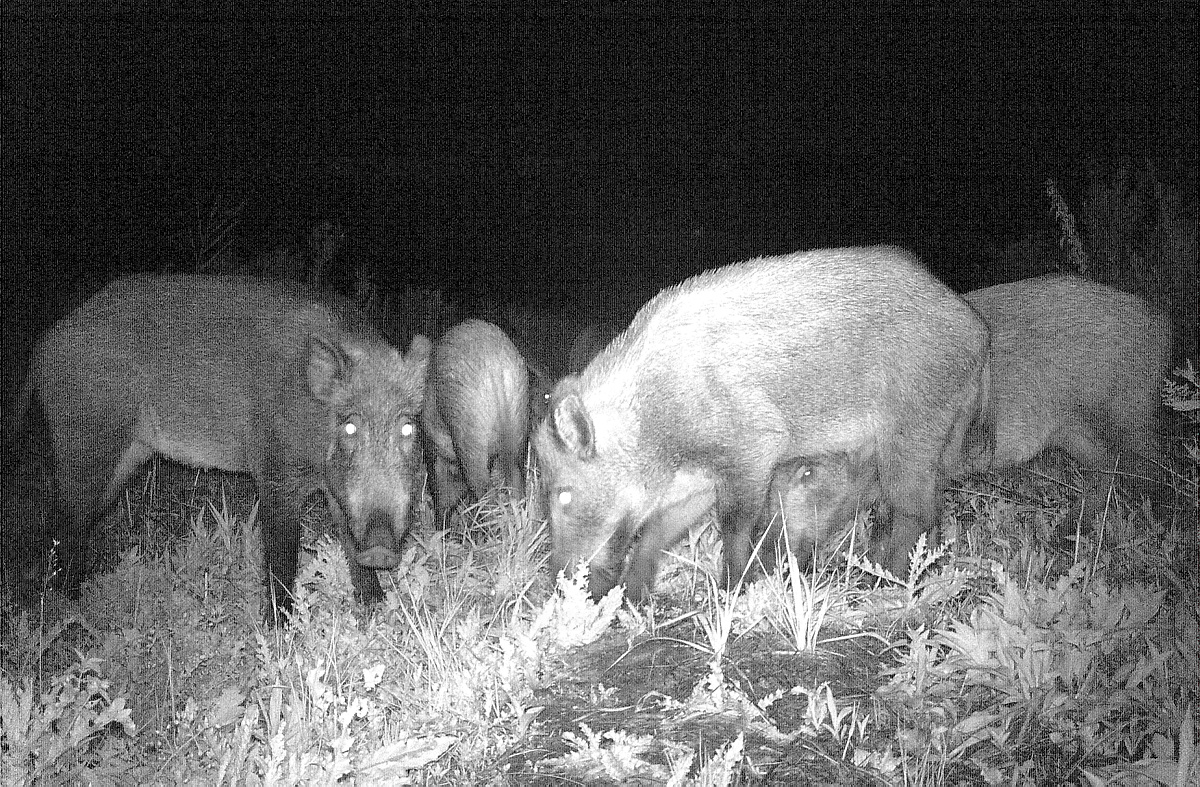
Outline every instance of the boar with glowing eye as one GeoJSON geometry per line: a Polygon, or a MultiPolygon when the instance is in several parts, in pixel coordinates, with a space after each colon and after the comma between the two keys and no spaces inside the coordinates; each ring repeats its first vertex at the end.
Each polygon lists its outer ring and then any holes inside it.
{"type": "Polygon", "coordinates": [[[325,494],[359,597],[368,602],[383,597],[375,570],[395,568],[409,519],[420,458],[419,426],[431,343],[423,336],[414,337],[407,356],[392,348],[354,305],[344,299],[293,284],[238,276],[134,276],[114,281],[50,329],[40,341],[22,397],[21,412],[35,401],[44,414],[53,450],[61,567],[67,588],[77,587],[87,561],[81,550],[87,534],[143,463],[157,454],[192,466],[250,473],[256,481],[261,506],[269,620],[278,624],[290,609],[299,550],[301,506],[312,492],[325,494]]]}
{"type": "Polygon", "coordinates": [[[984,460],[992,439],[986,402],[988,334],[976,312],[902,250],[890,247],[821,250],[753,260],[709,271],[663,291],[639,310],[629,327],[600,351],[581,372],[558,381],[547,415],[532,437],[552,536],[552,569],[572,571],[581,560],[589,565],[590,591],[597,597],[622,581],[630,598],[642,598],[652,587],[661,554],[713,510],[722,533],[725,586],[734,587],[747,572],[754,533],[763,531],[776,467],[803,457],[852,454],[878,469],[883,506],[871,547],[877,558],[902,572],[918,535],[936,528],[948,469],[984,460]]]}
{"type": "Polygon", "coordinates": [[[878,475],[872,463],[863,461],[857,454],[840,453],[811,458],[805,457],[782,463],[775,470],[768,505],[766,538],[762,546],[764,563],[769,567],[783,558],[787,549],[796,555],[802,568],[807,567],[815,551],[823,546],[861,510],[869,509],[879,496],[878,475]]]}

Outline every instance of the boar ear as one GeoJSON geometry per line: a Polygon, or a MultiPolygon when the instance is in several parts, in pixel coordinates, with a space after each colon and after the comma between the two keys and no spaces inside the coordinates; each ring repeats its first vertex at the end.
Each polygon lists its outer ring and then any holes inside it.
{"type": "Polygon", "coordinates": [[[345,352],[318,334],[314,334],[309,337],[306,373],[309,389],[318,400],[327,403],[335,403],[344,399],[350,360],[345,352]]]}
{"type": "Polygon", "coordinates": [[[565,449],[581,459],[592,459],[595,455],[595,441],[594,426],[581,398],[575,393],[568,393],[555,404],[552,416],[555,436],[565,449]]]}
{"type": "Polygon", "coordinates": [[[418,334],[413,337],[404,360],[412,366],[419,375],[422,381],[424,381],[430,355],[432,351],[432,346],[430,340],[422,334],[418,334]]]}

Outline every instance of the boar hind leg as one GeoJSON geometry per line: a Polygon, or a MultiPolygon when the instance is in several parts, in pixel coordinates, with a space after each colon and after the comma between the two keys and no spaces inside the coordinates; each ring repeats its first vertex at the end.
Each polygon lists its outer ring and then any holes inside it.
{"type": "Polygon", "coordinates": [[[466,487],[476,501],[481,500],[489,488],[491,482],[490,463],[486,452],[480,445],[474,451],[460,451],[458,457],[462,474],[466,487]]]}
{"type": "Polygon", "coordinates": [[[1098,514],[1102,515],[1116,489],[1119,478],[1129,482],[1129,488],[1154,495],[1155,489],[1154,480],[1158,472],[1157,466],[1132,448],[1135,441],[1128,439],[1105,439],[1109,435],[1120,435],[1120,431],[1105,419],[1093,418],[1075,423],[1055,434],[1050,442],[1050,446],[1065,451],[1079,463],[1085,481],[1080,501],[1072,507],[1071,519],[1064,523],[1064,530],[1073,531],[1076,518],[1080,519],[1084,528],[1090,530],[1098,514]]]}
{"type": "MultiPolygon", "coordinates": [[[[1073,531],[1076,519],[1081,519],[1084,530],[1089,532],[1094,525],[1097,516],[1103,514],[1111,497],[1116,491],[1117,456],[1102,449],[1090,453],[1090,457],[1086,462],[1080,460],[1082,473],[1084,482],[1080,497],[1071,508],[1069,519],[1063,523],[1063,528],[1069,532],[1073,531]]],[[[1069,451],[1070,454],[1078,459],[1080,455],[1080,451],[1069,451]]]]}
{"type": "Polygon", "coordinates": [[[1152,504],[1165,510],[1170,505],[1171,489],[1165,463],[1166,454],[1161,436],[1161,425],[1156,415],[1148,418],[1131,419],[1120,432],[1118,444],[1120,455],[1119,469],[1122,481],[1127,483],[1127,487],[1136,494],[1148,496],[1152,504]]]}
{"type": "Polygon", "coordinates": [[[497,458],[498,472],[502,484],[518,499],[525,496],[525,473],[523,459],[523,452],[515,449],[507,449],[497,458]]]}
{"type": "Polygon", "coordinates": [[[98,433],[79,434],[70,443],[58,442],[55,446],[55,480],[59,513],[55,537],[59,542],[55,552],[63,587],[70,591],[76,590],[85,572],[87,561],[87,543],[96,521],[115,504],[118,497],[138,470],[153,454],[149,447],[125,436],[129,430],[124,429],[98,433]]]}

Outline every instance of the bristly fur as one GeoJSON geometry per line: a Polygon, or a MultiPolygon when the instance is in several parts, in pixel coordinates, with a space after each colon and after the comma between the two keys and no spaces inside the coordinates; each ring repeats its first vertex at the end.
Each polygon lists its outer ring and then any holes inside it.
{"type": "MultiPolygon", "coordinates": [[[[1160,394],[1169,360],[1171,333],[1168,320],[1132,295],[1081,278],[1055,274],[967,292],[965,298],[990,326],[990,383],[985,411],[992,431],[990,452],[968,453],[952,477],[1022,465],[1049,449],[1063,450],[1078,461],[1087,479],[1081,506],[1082,521],[1089,527],[1104,507],[1115,470],[1136,489],[1155,498],[1166,486],[1159,483],[1164,453],[1160,430],[1160,394]]],[[[834,533],[858,507],[870,506],[879,496],[879,479],[874,467],[846,454],[812,458],[812,465],[784,465],[778,471],[775,486],[782,501],[776,512],[785,522],[790,541],[803,551],[834,533]]]]}
{"type": "Polygon", "coordinates": [[[505,485],[520,497],[524,494],[525,459],[531,414],[529,366],[506,334],[496,324],[471,318],[452,327],[436,344],[423,416],[427,464],[439,524],[468,493],[477,502],[492,488],[505,485]]]}
{"type": "MultiPolygon", "coordinates": [[[[424,395],[429,341],[416,336],[407,358],[386,343],[361,312],[346,300],[295,285],[240,276],[134,276],[113,282],[57,324],[42,338],[30,382],[45,414],[54,450],[57,500],[69,523],[63,537],[70,554],[143,462],[156,453],[189,465],[249,473],[255,478],[261,500],[264,550],[274,621],[289,608],[299,545],[299,493],[320,488],[326,495],[360,595],[370,601],[383,595],[373,570],[395,565],[413,494],[412,487],[419,464],[418,421],[424,395]]],[[[67,570],[68,587],[82,577],[67,570]]]]}
{"type": "Polygon", "coordinates": [[[752,534],[761,526],[775,466],[802,456],[864,451],[879,468],[884,500],[888,505],[872,544],[876,556],[901,572],[917,535],[935,529],[948,469],[987,441],[984,386],[987,360],[987,329],[973,310],[904,251],[891,247],[823,250],[752,260],[703,273],[657,294],[579,375],[560,381],[552,398],[551,415],[539,426],[534,442],[547,496],[557,569],[590,559],[593,591],[602,594],[623,574],[631,596],[643,595],[652,585],[659,554],[715,505],[723,536],[727,583],[736,582],[746,568],[752,534]]]}

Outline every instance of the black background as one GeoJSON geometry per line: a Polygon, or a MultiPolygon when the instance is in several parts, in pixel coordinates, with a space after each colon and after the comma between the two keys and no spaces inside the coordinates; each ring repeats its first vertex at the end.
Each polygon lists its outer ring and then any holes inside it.
{"type": "Polygon", "coordinates": [[[1150,160],[1194,194],[1197,109],[1197,36],[1195,3],[1081,4],[1077,13],[1015,2],[971,10],[964,5],[788,4],[771,11],[757,4],[560,3],[180,5],[9,3],[3,11],[3,199],[6,356],[102,281],[125,271],[189,267],[182,238],[207,218],[237,207],[236,248],[248,257],[282,237],[297,239],[321,219],[338,221],[346,231],[345,269],[369,260],[380,287],[435,286],[455,301],[503,297],[567,310],[633,302],[698,270],[756,255],[829,245],[893,242],[912,247],[953,287],[962,290],[1040,271],[989,271],[984,251],[1053,225],[1042,184],[1054,176],[1067,196],[1078,201],[1087,163],[1150,160]]]}

